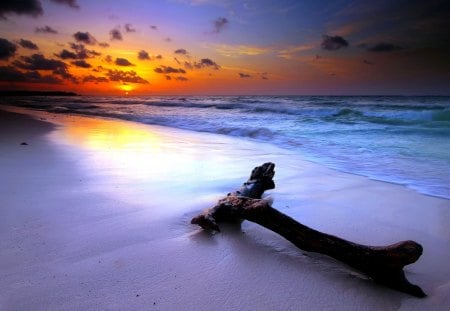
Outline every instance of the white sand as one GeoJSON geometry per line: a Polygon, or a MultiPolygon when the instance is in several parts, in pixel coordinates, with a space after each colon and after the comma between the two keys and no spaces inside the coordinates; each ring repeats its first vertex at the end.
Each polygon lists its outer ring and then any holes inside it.
{"type": "Polygon", "coordinates": [[[337,172],[306,161],[288,151],[263,144],[216,135],[147,126],[126,122],[35,113],[55,125],[40,122],[21,116],[0,112],[0,310],[428,310],[447,310],[450,303],[450,201],[422,195],[401,186],[369,180],[363,177],[337,172]],[[267,160],[277,163],[275,179],[278,188],[271,191],[275,207],[311,227],[361,243],[381,245],[408,239],[416,240],[424,246],[424,256],[406,269],[408,278],[423,288],[430,297],[419,299],[377,285],[332,259],[316,254],[303,252],[272,232],[246,221],[241,228],[224,224],[222,233],[211,235],[188,223],[191,217],[246,180],[251,169],[267,160]]]}

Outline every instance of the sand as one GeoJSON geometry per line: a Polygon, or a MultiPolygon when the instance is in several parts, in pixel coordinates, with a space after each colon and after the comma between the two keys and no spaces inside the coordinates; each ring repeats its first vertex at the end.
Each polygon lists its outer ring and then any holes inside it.
{"type": "Polygon", "coordinates": [[[289,151],[264,144],[217,135],[199,133],[113,120],[20,111],[29,115],[0,112],[0,310],[446,310],[450,304],[450,201],[419,194],[402,186],[371,180],[364,177],[338,172],[307,161],[289,151]],[[408,278],[422,287],[429,296],[419,299],[377,285],[340,263],[321,255],[301,251],[277,235],[255,224],[244,222],[242,226],[224,225],[220,234],[210,234],[189,223],[191,217],[240,185],[253,167],[266,161],[276,162],[275,189],[269,192],[275,207],[311,227],[361,243],[383,245],[413,238],[424,246],[424,253],[418,262],[406,268],[408,278]]]}

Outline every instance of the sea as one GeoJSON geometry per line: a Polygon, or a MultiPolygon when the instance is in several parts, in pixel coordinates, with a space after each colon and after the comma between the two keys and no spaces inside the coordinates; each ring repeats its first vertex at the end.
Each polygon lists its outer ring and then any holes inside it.
{"type": "Polygon", "coordinates": [[[0,103],[55,113],[106,117],[201,132],[213,133],[273,144],[299,154],[306,159],[340,171],[366,176],[372,179],[403,185],[427,195],[450,199],[450,97],[438,96],[147,96],[133,97],[67,96],[13,96],[1,98],[0,103]]]}

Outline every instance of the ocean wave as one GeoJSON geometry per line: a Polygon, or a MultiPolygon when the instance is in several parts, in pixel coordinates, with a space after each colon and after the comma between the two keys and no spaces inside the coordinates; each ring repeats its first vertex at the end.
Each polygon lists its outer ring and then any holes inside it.
{"type": "Polygon", "coordinates": [[[244,137],[266,140],[270,139],[274,137],[274,133],[270,130],[266,128],[254,128],[224,127],[220,127],[216,129],[211,129],[211,132],[233,136],[244,137]]]}

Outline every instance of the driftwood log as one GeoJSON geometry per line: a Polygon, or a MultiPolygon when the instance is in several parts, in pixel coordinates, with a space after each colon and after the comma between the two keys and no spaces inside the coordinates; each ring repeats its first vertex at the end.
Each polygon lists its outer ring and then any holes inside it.
{"type": "Polygon", "coordinates": [[[218,223],[225,221],[233,221],[245,219],[261,225],[279,234],[301,249],[306,251],[324,254],[334,258],[364,273],[376,282],[396,290],[410,294],[417,297],[425,297],[426,295],[419,286],[411,284],[406,278],[402,267],[415,262],[421,256],[423,249],[421,245],[413,241],[405,241],[386,246],[367,246],[348,241],[341,238],[317,231],[302,224],[273,208],[268,201],[260,198],[264,191],[275,188],[273,177],[275,173],[274,169],[275,165],[269,162],[254,168],[248,181],[244,183],[238,191],[230,193],[213,207],[205,211],[191,220],[191,224],[196,224],[207,230],[220,231],[218,223]]]}

